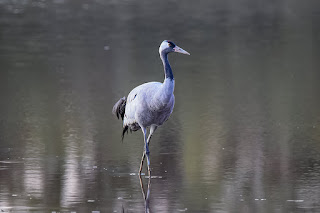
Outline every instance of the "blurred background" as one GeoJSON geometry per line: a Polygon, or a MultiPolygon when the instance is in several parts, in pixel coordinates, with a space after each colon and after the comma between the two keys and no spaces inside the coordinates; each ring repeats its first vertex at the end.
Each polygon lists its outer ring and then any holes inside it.
{"type": "Polygon", "coordinates": [[[0,208],[2,212],[145,212],[145,205],[137,174],[143,149],[143,139],[141,131],[127,135],[121,144],[122,123],[111,114],[112,105],[136,86],[149,81],[163,81],[163,69],[158,52],[159,45],[165,39],[170,39],[192,55],[170,54],[169,58],[174,73],[176,104],[171,118],[156,131],[150,145],[152,174],[149,205],[151,212],[320,212],[320,61],[320,1],[282,0],[219,0],[183,1],[167,0],[163,1],[131,0],[0,0],[0,208]]]}

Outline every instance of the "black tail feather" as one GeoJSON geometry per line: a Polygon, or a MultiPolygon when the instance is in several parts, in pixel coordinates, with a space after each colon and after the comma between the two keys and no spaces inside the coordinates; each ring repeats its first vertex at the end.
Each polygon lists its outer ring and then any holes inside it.
{"type": "MultiPolygon", "coordinates": [[[[122,119],[122,120],[124,119],[126,103],[126,97],[123,97],[113,106],[112,113],[117,116],[118,120],[119,119],[119,115],[122,119]]],[[[128,133],[130,129],[130,133],[132,133],[132,131],[136,131],[140,129],[140,125],[139,127],[138,123],[132,123],[123,127],[122,137],[122,141],[123,141],[125,133],[128,133]]]]}
{"type": "Polygon", "coordinates": [[[125,133],[127,132],[128,134],[128,126],[126,126],[123,128],[122,137],[122,141],[123,141],[125,133]]]}
{"type": "MultiPolygon", "coordinates": [[[[112,113],[117,116],[117,118],[121,117],[122,121],[124,119],[126,103],[126,97],[121,98],[118,102],[117,100],[116,104],[113,106],[112,113]]],[[[122,142],[124,138],[124,135],[127,131],[128,133],[128,128],[130,127],[126,126],[123,128],[122,137],[122,142]]]]}
{"type": "Polygon", "coordinates": [[[126,101],[126,97],[121,98],[113,107],[112,112],[112,113],[116,115],[119,120],[119,116],[121,116],[122,120],[123,120],[125,112],[126,101]]]}

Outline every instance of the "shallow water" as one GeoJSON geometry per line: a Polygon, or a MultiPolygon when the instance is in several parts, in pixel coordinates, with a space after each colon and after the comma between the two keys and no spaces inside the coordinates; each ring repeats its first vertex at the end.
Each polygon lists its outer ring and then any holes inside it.
{"type": "Polygon", "coordinates": [[[21,2],[1,0],[0,5],[0,96],[0,207],[2,212],[144,212],[147,208],[152,212],[320,212],[320,180],[320,79],[319,2],[306,4],[300,1],[190,1],[182,5],[175,1],[91,1],[55,0],[51,2],[26,0],[21,2]],[[167,122],[155,132],[150,145],[152,176],[148,193],[148,177],[142,176],[144,195],[137,174],[143,149],[143,140],[141,131],[126,135],[121,143],[121,123],[111,113],[112,106],[119,98],[128,94],[132,88],[146,81],[163,81],[163,69],[158,54],[158,46],[163,39],[170,39],[189,52],[191,56],[173,54],[169,56],[176,82],[175,92],[176,102],[173,114],[167,122]],[[147,203],[143,198],[148,194],[147,203]]]}

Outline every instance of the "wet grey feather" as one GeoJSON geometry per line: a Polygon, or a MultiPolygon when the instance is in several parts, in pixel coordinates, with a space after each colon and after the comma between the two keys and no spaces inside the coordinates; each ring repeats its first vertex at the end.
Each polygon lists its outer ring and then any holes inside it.
{"type": "Polygon", "coordinates": [[[119,119],[119,115],[121,116],[122,120],[123,120],[125,112],[126,101],[126,97],[125,96],[122,98],[113,106],[112,113],[117,116],[118,120],[119,119]]]}

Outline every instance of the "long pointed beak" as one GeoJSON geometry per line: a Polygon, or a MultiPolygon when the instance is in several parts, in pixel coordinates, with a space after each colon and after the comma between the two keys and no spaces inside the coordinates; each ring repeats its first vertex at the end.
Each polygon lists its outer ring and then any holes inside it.
{"type": "Polygon", "coordinates": [[[176,46],[173,48],[174,52],[185,54],[189,55],[191,54],[181,48],[177,46],[176,46]]]}

